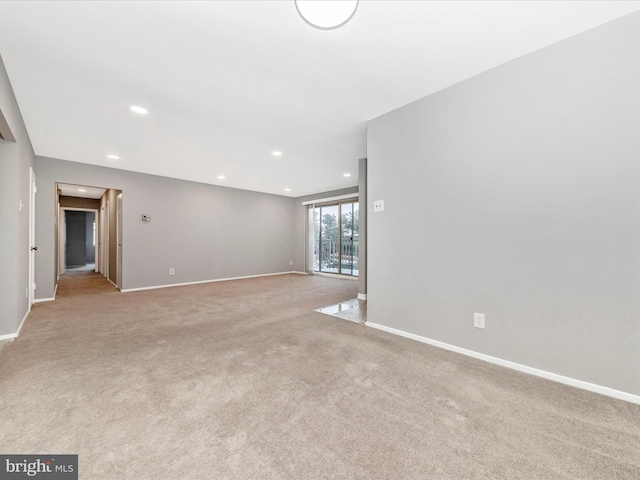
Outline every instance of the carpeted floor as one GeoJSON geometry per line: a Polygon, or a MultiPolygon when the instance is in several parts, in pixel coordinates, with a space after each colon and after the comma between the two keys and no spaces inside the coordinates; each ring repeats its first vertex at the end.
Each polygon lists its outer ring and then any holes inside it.
{"type": "Polygon", "coordinates": [[[98,274],[64,275],[55,302],[36,304],[19,337],[3,350],[0,360],[0,453],[78,453],[80,479],[194,479],[607,479],[640,479],[640,407],[510,370],[313,311],[357,296],[357,283],[315,276],[285,275],[121,294],[98,274]]]}

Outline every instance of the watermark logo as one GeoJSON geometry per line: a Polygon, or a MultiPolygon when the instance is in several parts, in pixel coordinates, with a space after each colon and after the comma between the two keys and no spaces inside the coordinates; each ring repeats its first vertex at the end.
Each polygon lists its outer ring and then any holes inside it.
{"type": "Polygon", "coordinates": [[[78,455],[0,455],[0,480],[38,479],[49,480],[78,480],[78,455]]]}

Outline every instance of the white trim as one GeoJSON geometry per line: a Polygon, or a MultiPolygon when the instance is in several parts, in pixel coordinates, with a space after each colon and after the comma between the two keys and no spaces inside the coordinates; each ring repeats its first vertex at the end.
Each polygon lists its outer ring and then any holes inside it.
{"type": "Polygon", "coordinates": [[[25,323],[27,318],[30,313],[31,309],[29,309],[23,318],[18,328],[16,333],[16,337],[19,336],[20,333],[24,324],[25,323]]]}
{"type": "Polygon", "coordinates": [[[215,279],[174,284],[160,285],[155,286],[126,289],[121,290],[122,293],[150,290],[182,286],[228,281],[234,280],[254,278],[270,276],[291,274],[308,275],[308,273],[296,271],[286,271],[288,272],[283,272],[264,274],[246,276],[234,277],[215,279]]]}
{"type": "Polygon", "coordinates": [[[357,297],[360,300],[367,300],[367,294],[365,294],[359,293],[357,297]]]}
{"type": "Polygon", "coordinates": [[[355,193],[349,194],[332,197],[320,199],[316,199],[302,202],[303,206],[322,203],[339,200],[352,199],[359,199],[359,193],[355,193]]]}
{"type": "Polygon", "coordinates": [[[55,295],[54,297],[38,299],[34,299],[34,304],[39,303],[54,301],[55,301],[55,295]]]}
{"type": "Polygon", "coordinates": [[[10,340],[18,337],[25,322],[30,312],[30,308],[23,318],[16,332],[11,334],[8,334],[0,335],[0,341],[6,340],[10,340]]]}
{"type": "Polygon", "coordinates": [[[549,372],[488,355],[480,353],[414,334],[375,323],[368,322],[364,325],[380,330],[458,353],[508,368],[564,384],[629,402],[640,405],[640,396],[599,385],[549,372]]]}
{"type": "Polygon", "coordinates": [[[341,274],[336,274],[325,272],[321,272],[315,271],[314,270],[313,275],[321,276],[331,278],[347,280],[359,280],[358,276],[345,275],[341,274]]]}
{"type": "Polygon", "coordinates": [[[35,241],[35,207],[37,190],[35,173],[32,167],[30,165],[29,170],[30,181],[29,196],[29,244],[28,273],[28,295],[29,311],[35,299],[35,254],[36,250],[35,241]]]}
{"type": "MultiPolygon", "coordinates": [[[[100,208],[97,209],[76,207],[65,207],[59,206],[59,210],[63,212],[58,216],[64,219],[63,221],[58,221],[57,230],[58,228],[58,240],[59,246],[57,254],[58,256],[58,271],[57,280],[60,278],[61,269],[63,274],[66,273],[66,248],[64,245],[66,242],[66,223],[65,215],[66,211],[94,212],[94,221],[97,227],[99,221],[98,218],[100,214],[100,208]],[[63,234],[65,238],[61,238],[63,234]]],[[[98,255],[99,240],[96,234],[96,244],[94,247],[94,264],[95,266],[94,271],[98,271],[99,262],[98,255]]]]}
{"type": "Polygon", "coordinates": [[[90,208],[72,207],[67,207],[65,206],[60,208],[64,211],[75,211],[94,212],[98,212],[99,209],[90,208]]]}

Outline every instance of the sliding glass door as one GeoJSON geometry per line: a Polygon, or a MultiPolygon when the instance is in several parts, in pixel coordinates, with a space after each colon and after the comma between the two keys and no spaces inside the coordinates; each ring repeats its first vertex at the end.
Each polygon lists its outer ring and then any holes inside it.
{"type": "Polygon", "coordinates": [[[318,206],[313,209],[314,239],[314,271],[354,276],[358,276],[358,228],[359,206],[358,201],[338,204],[318,206]]]}

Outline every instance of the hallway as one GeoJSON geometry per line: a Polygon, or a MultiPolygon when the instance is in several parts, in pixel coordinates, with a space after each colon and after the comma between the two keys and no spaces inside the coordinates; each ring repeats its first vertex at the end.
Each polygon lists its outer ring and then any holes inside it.
{"type": "Polygon", "coordinates": [[[101,295],[119,293],[118,289],[108,280],[102,275],[94,271],[93,267],[89,267],[73,269],[67,269],[65,273],[59,277],[56,295],[56,300],[65,298],[89,295],[101,295]]]}

